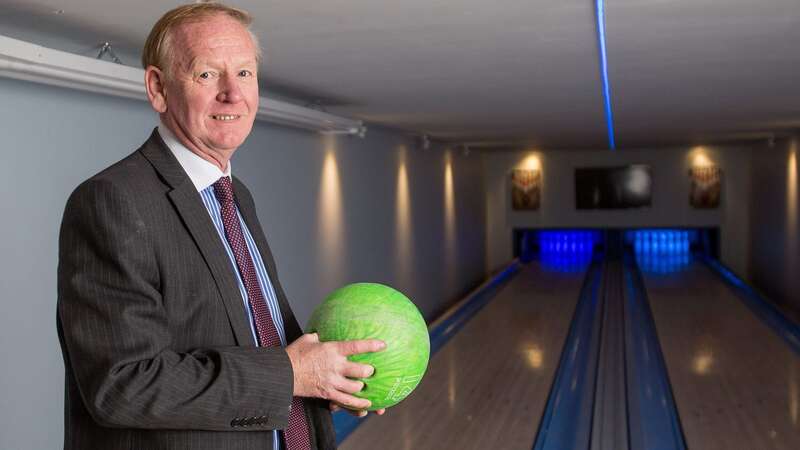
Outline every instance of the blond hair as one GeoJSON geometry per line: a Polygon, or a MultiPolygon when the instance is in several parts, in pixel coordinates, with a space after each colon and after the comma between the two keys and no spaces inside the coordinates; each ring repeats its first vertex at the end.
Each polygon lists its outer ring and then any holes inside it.
{"type": "Polygon", "coordinates": [[[157,67],[163,71],[170,71],[173,58],[172,37],[174,30],[184,23],[195,22],[218,15],[224,15],[234,19],[247,29],[256,48],[256,59],[260,62],[261,52],[258,40],[254,33],[249,29],[252,19],[251,15],[246,11],[216,2],[203,2],[183,5],[170,10],[161,17],[152,28],[146,40],[142,54],[142,64],[145,69],[151,65],[157,67]]]}

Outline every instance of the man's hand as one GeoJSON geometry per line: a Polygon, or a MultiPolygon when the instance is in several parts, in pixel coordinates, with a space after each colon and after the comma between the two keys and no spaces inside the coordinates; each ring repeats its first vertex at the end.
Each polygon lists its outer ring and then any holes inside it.
{"type": "Polygon", "coordinates": [[[367,378],[375,372],[372,366],[348,361],[347,356],[355,354],[382,351],[385,347],[385,342],[378,340],[363,340],[320,342],[317,333],[304,335],[285,348],[294,371],[294,396],[322,398],[330,400],[346,408],[358,411],[365,410],[371,405],[371,401],[351,395],[362,390],[365,383],[351,378],[367,378]]]}
{"type": "MultiPolygon", "coordinates": [[[[329,406],[330,412],[336,412],[340,410],[343,410],[352,415],[358,417],[363,417],[367,416],[368,412],[367,410],[353,410],[348,408],[344,408],[338,404],[334,402],[330,402],[329,406]]],[[[378,415],[383,415],[387,409],[383,408],[374,411],[374,413],[378,415]]]]}

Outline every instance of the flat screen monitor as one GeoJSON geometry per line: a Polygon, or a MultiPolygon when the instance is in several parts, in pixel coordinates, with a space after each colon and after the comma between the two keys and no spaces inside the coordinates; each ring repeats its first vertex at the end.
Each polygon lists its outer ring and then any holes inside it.
{"type": "Polygon", "coordinates": [[[647,207],[651,205],[651,195],[652,179],[650,166],[644,165],[627,165],[629,166],[611,167],[579,168],[575,170],[576,204],[577,209],[619,209],[647,207]]]}

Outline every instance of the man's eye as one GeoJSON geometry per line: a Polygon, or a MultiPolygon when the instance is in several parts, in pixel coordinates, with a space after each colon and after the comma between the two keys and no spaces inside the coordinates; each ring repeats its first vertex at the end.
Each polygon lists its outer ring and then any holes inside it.
{"type": "Polygon", "coordinates": [[[242,77],[248,77],[252,76],[252,72],[248,70],[242,70],[239,72],[239,76],[242,77]]]}
{"type": "Polygon", "coordinates": [[[202,79],[206,80],[211,78],[214,75],[210,72],[202,72],[204,73],[200,73],[199,78],[202,79]]]}

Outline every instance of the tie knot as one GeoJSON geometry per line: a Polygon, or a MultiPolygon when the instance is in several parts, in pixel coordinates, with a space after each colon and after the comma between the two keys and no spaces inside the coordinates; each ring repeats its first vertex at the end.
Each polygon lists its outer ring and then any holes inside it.
{"type": "Polygon", "coordinates": [[[232,183],[229,177],[225,176],[216,181],[213,185],[215,194],[219,202],[223,204],[233,203],[234,200],[232,183]]]}

